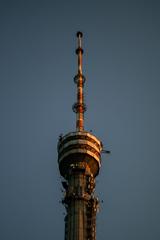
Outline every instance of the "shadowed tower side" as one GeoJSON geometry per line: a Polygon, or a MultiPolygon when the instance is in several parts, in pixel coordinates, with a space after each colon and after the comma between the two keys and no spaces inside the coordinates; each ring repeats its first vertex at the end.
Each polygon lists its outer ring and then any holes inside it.
{"type": "Polygon", "coordinates": [[[65,224],[65,240],[96,240],[96,216],[98,205],[98,199],[94,196],[95,183],[95,179],[99,172],[101,164],[101,158],[102,144],[100,140],[95,136],[89,132],[84,130],[84,112],[86,111],[86,107],[84,101],[83,93],[83,89],[85,81],[82,71],[82,57],[83,53],[82,44],[82,32],[77,32],[78,47],[76,53],[78,57],[78,72],[73,81],[77,84],[77,102],[73,106],[73,110],[76,114],[76,131],[70,132],[64,136],[60,136],[58,144],[58,161],[60,173],[64,180],[65,181],[61,181],[65,191],[64,199],[62,201],[66,209],[65,224]]]}

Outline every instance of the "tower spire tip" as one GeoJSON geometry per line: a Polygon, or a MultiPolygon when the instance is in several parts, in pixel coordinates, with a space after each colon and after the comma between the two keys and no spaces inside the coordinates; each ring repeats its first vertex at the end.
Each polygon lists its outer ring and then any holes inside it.
{"type": "Polygon", "coordinates": [[[82,38],[83,37],[83,33],[79,31],[78,30],[77,35],[78,39],[79,37],[82,38]]]}

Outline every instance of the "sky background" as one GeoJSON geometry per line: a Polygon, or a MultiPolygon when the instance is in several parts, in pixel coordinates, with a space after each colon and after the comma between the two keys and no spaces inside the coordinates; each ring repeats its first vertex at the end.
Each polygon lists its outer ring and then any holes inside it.
{"type": "Polygon", "coordinates": [[[77,59],[75,54],[76,42],[75,34],[79,30],[84,33],[83,44],[84,51],[83,72],[87,79],[85,86],[85,99],[88,109],[85,115],[85,130],[92,130],[94,134],[102,140],[105,149],[112,151],[111,155],[102,155],[102,165],[100,173],[97,179],[97,194],[101,202],[101,211],[97,216],[97,240],[160,240],[160,234],[160,114],[160,25],[160,4],[158,0],[110,1],[53,1],[29,1],[1,1],[0,6],[0,149],[0,240],[43,240],[64,239],[64,216],[65,210],[60,201],[63,196],[57,161],[57,142],[59,134],[75,130],[75,115],[72,111],[72,105],[76,100],[76,87],[73,82],[73,78],[77,71],[77,59]]]}

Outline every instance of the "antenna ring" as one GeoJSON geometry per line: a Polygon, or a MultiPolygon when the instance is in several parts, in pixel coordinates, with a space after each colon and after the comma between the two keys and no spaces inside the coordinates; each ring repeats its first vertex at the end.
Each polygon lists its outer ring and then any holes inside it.
{"type": "Polygon", "coordinates": [[[74,81],[77,85],[79,79],[81,78],[83,83],[84,84],[86,80],[86,79],[83,74],[79,73],[74,77],[74,81]]]}
{"type": "Polygon", "coordinates": [[[85,112],[87,108],[85,103],[77,103],[73,104],[72,108],[73,112],[77,113],[80,112],[84,113],[85,112]]]}
{"type": "Polygon", "coordinates": [[[83,50],[81,47],[78,47],[75,52],[76,52],[77,56],[79,53],[80,51],[82,55],[84,51],[83,50]]]}

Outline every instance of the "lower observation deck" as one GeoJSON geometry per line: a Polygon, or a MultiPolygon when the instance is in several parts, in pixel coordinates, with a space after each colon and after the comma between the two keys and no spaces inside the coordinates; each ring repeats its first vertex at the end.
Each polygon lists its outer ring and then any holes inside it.
{"type": "Polygon", "coordinates": [[[58,158],[59,168],[62,176],[66,177],[69,173],[71,169],[71,168],[74,164],[79,163],[83,164],[86,169],[88,168],[89,170],[93,175],[94,176],[98,175],[99,169],[101,164],[100,159],[101,161],[101,155],[100,155],[102,148],[102,143],[95,136],[90,133],[86,131],[75,131],[77,132],[72,132],[62,137],[60,137],[58,144],[58,158]]]}

